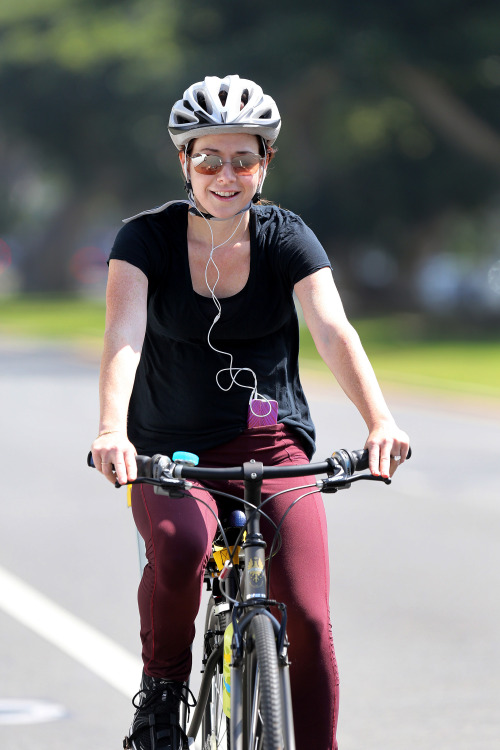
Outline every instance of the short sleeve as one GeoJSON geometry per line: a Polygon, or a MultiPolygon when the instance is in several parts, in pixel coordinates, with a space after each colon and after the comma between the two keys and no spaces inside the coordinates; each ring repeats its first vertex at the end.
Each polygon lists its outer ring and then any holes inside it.
{"type": "Polygon", "coordinates": [[[140,219],[138,219],[130,223],[126,224],[119,230],[110,253],[109,260],[115,259],[119,260],[123,260],[140,269],[146,276],[151,281],[154,277],[156,270],[157,262],[155,262],[155,245],[154,238],[150,236],[146,223],[140,219]]]}
{"type": "Polygon", "coordinates": [[[279,238],[279,254],[282,271],[286,276],[291,287],[307,276],[325,267],[331,268],[331,263],[324,248],[314,233],[303,221],[300,217],[288,211],[284,216],[279,238]]]}

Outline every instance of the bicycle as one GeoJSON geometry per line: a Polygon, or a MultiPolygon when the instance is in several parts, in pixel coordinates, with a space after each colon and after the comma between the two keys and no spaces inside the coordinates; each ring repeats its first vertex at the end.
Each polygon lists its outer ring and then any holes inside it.
{"type": "Polygon", "coordinates": [[[321,463],[267,467],[252,459],[241,466],[215,469],[197,466],[197,455],[179,452],[172,456],[137,456],[138,476],[136,483],[154,484],[156,493],[181,498],[192,485],[189,480],[244,480],[244,499],[211,490],[207,492],[233,498],[245,511],[234,510],[222,523],[218,518],[218,533],[213,542],[213,552],[205,571],[205,582],[211,594],[207,607],[204,638],[203,675],[193,716],[188,726],[187,710],[183,708],[181,723],[191,745],[198,739],[201,750],[295,750],[286,629],[286,605],[269,598],[270,570],[280,537],[280,529],[287,514],[305,495],[301,496],[291,504],[278,524],[274,524],[274,537],[266,560],[266,545],[260,530],[260,518],[266,516],[264,506],[271,498],[261,503],[261,483],[267,478],[290,478],[326,474],[326,478],[295,488],[313,492],[334,493],[362,480],[381,481],[390,485],[390,479],[363,473],[368,467],[368,450],[350,451],[341,449],[321,463]],[[281,620],[271,613],[271,607],[281,612],[281,620]]]}

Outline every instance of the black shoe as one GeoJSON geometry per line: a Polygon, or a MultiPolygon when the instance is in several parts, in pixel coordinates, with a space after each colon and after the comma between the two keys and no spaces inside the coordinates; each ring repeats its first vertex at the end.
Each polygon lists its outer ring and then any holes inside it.
{"type": "Polygon", "coordinates": [[[133,705],[137,709],[128,735],[123,742],[123,748],[131,750],[184,750],[188,748],[187,738],[180,726],[179,719],[179,708],[181,700],[189,706],[186,686],[181,682],[170,681],[158,678],[151,677],[143,673],[141,689],[133,698],[133,705]]]}

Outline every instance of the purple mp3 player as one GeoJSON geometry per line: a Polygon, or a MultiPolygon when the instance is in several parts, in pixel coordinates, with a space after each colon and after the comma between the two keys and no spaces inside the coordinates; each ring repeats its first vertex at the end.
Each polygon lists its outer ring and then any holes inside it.
{"type": "Polygon", "coordinates": [[[248,408],[248,418],[247,423],[249,428],[256,427],[273,425],[277,424],[278,414],[278,402],[275,400],[252,399],[252,400],[248,408]]]}

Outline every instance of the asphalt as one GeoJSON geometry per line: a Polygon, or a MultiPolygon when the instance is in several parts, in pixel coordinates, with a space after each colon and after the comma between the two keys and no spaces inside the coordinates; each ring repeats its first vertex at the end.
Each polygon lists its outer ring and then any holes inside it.
{"type": "MultiPolygon", "coordinates": [[[[500,597],[500,505],[498,489],[499,407],[494,402],[391,387],[385,390],[396,418],[411,436],[415,455],[396,475],[391,488],[367,483],[326,498],[331,556],[331,601],[335,642],[341,675],[340,750],[404,750],[415,747],[424,750],[497,750],[500,729],[497,697],[500,693],[500,597]]],[[[2,519],[0,525],[0,567],[138,660],[140,651],[135,597],[139,577],[134,526],[122,490],[116,490],[85,466],[85,457],[96,429],[98,361],[95,352],[76,350],[68,344],[0,340],[2,519]]],[[[132,716],[128,683],[119,690],[89,667],[90,655],[82,643],[79,661],[62,650],[64,638],[56,633],[51,641],[40,635],[42,610],[28,611],[25,625],[0,606],[0,737],[8,750],[42,749],[105,750],[118,746],[132,716]],[[61,711],[44,722],[3,724],[13,700],[41,702],[61,711]]],[[[305,372],[303,378],[318,431],[318,459],[341,447],[361,448],[367,433],[362,420],[340,390],[321,375],[305,372]]]]}

